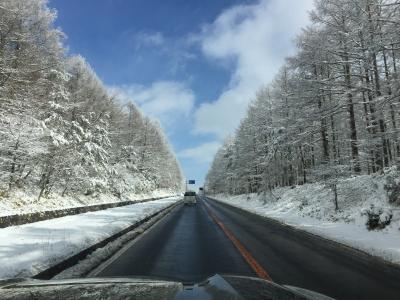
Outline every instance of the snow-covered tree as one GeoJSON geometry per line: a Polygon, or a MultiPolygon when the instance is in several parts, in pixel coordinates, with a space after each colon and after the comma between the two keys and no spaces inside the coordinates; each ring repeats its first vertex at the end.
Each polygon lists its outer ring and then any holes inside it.
{"type": "Polygon", "coordinates": [[[227,150],[225,144],[217,154],[207,177],[207,185],[217,192],[227,192],[226,186],[235,186],[233,193],[263,192],[278,186],[288,186],[315,181],[324,181],[334,188],[337,178],[365,173],[381,172],[384,168],[397,164],[399,160],[399,89],[400,81],[398,76],[400,33],[397,27],[400,20],[400,2],[391,0],[316,0],[314,10],[310,13],[312,24],[297,37],[297,53],[288,59],[275,78],[266,88],[262,88],[250,105],[246,116],[242,121],[232,140],[229,169],[222,153],[227,150]],[[234,176],[224,176],[234,168],[234,176]]]}
{"type": "Polygon", "coordinates": [[[27,189],[37,192],[38,198],[46,197],[52,193],[76,195],[80,194],[93,195],[110,192],[120,197],[125,193],[148,192],[157,189],[169,189],[178,191],[182,189],[182,176],[180,167],[160,126],[143,115],[133,103],[124,108],[109,91],[84,59],[80,56],[68,57],[63,46],[63,33],[52,25],[57,13],[47,8],[47,0],[0,0],[0,196],[14,189],[27,189]]]}

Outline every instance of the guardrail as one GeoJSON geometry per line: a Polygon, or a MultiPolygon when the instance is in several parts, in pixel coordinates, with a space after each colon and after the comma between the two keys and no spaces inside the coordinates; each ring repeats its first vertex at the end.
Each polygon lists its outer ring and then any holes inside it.
{"type": "Polygon", "coordinates": [[[0,228],[5,228],[11,226],[21,225],[40,221],[62,217],[70,215],[74,215],[89,212],[107,209],[117,207],[140,203],[158,200],[163,198],[167,198],[175,195],[160,197],[138,200],[137,201],[133,200],[117,202],[99,204],[95,205],[84,206],[54,210],[50,210],[16,215],[2,216],[0,218],[0,228]]]}

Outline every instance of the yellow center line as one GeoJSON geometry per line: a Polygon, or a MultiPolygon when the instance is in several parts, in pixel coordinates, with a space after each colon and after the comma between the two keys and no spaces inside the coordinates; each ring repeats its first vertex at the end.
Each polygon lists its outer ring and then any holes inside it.
{"type": "Polygon", "coordinates": [[[222,230],[225,234],[232,242],[239,252],[257,275],[259,277],[268,281],[272,282],[271,278],[267,272],[256,260],[251,254],[244,246],[234,235],[223,223],[223,222],[219,220],[213,212],[209,205],[204,201],[203,202],[207,211],[214,221],[222,230]]]}

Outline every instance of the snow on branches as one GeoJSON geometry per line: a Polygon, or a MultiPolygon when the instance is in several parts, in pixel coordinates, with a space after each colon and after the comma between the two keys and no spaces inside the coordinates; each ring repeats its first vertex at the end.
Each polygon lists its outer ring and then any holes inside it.
{"type": "Polygon", "coordinates": [[[260,90],[251,104],[234,137],[228,140],[216,155],[206,180],[207,189],[215,192],[237,194],[266,192],[276,187],[300,185],[309,182],[324,181],[335,191],[338,178],[361,174],[370,174],[379,172],[398,163],[400,156],[399,129],[400,125],[399,96],[400,33],[398,27],[400,20],[400,2],[391,0],[316,0],[314,9],[310,14],[312,22],[297,39],[297,53],[288,59],[272,83],[260,90]]]}
{"type": "Polygon", "coordinates": [[[157,124],[143,116],[133,103],[124,108],[117,102],[94,72],[81,56],[68,57],[62,43],[63,33],[53,27],[56,13],[48,8],[45,0],[1,0],[0,11],[0,187],[0,194],[4,195],[15,189],[26,189],[37,191],[37,198],[45,197],[52,193],[63,195],[110,193],[121,197],[126,193],[141,193],[163,188],[180,190],[182,186],[182,176],[180,167],[161,129],[157,124]]]}

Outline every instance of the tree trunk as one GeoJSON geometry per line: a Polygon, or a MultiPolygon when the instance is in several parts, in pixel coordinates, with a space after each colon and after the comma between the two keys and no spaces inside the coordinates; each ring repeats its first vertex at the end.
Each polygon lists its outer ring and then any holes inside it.
{"type": "Polygon", "coordinates": [[[356,124],[355,117],[353,100],[353,96],[351,92],[352,84],[351,86],[351,81],[350,64],[348,63],[349,59],[347,51],[344,57],[346,62],[344,66],[345,77],[345,81],[347,89],[347,109],[349,116],[350,138],[351,148],[351,152],[353,164],[353,169],[355,173],[360,173],[361,170],[359,162],[359,157],[358,142],[356,124]]]}
{"type": "Polygon", "coordinates": [[[335,183],[332,188],[334,195],[334,199],[335,211],[337,212],[339,210],[338,203],[337,186],[337,184],[335,183]]]}

